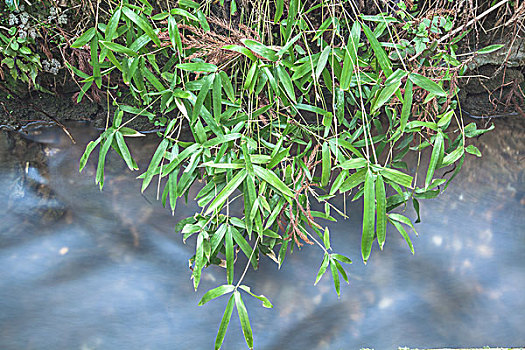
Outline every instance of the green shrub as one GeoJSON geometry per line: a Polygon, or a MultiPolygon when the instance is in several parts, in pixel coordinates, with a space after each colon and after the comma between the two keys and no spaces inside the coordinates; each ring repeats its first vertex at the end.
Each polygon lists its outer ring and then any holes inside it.
{"type": "Polygon", "coordinates": [[[102,189],[104,181],[104,162],[109,149],[113,148],[133,171],[138,169],[125,142],[125,137],[141,135],[127,126],[135,118],[147,118],[156,125],[165,127],[147,170],[141,176],[143,191],[155,181],[162,202],[174,211],[178,197],[187,197],[190,186],[197,180],[204,180],[204,186],[195,198],[202,211],[176,224],[184,239],[196,235],[195,255],[191,259],[193,284],[197,290],[203,268],[212,264],[226,266],[226,283],[205,293],[199,305],[226,294],[231,294],[218,333],[215,348],[221,345],[235,305],[248,347],[253,348],[253,336],[241,292],[260,299],[265,307],[273,307],[266,297],[255,294],[242,283],[248,267],[257,269],[260,257],[267,256],[281,267],[287,253],[306,244],[317,246],[321,252],[321,265],[315,284],[329,268],[338,296],[340,292],[340,278],[349,281],[343,264],[351,263],[350,259],[337,253],[331,245],[329,229],[318,224],[317,219],[335,220],[331,213],[341,211],[329,202],[338,194],[351,195],[353,200],[364,199],[361,257],[366,264],[376,239],[381,250],[385,242],[387,223],[391,223],[414,252],[408,229],[415,231],[412,220],[393,209],[410,204],[419,212],[419,199],[436,197],[461,168],[466,152],[478,153],[474,146],[467,146],[465,139],[484,133],[473,124],[465,126],[455,113],[458,76],[462,67],[456,58],[454,42],[437,44],[431,39],[451,26],[450,17],[442,16],[419,20],[403,9],[395,14],[362,15],[356,12],[351,2],[310,2],[308,7],[301,0],[248,2],[248,8],[232,1],[230,6],[185,0],[164,11],[157,11],[144,0],[134,2],[124,1],[104,10],[110,16],[98,19],[76,39],[71,48],[89,52],[93,74],[68,66],[83,81],[79,99],[93,86],[107,92],[117,108],[112,123],[96,140],[89,143],[80,163],[81,171],[95,147],[100,145],[96,181],[102,189]],[[429,162],[422,159],[418,169],[427,169],[423,180],[417,182],[404,160],[408,153],[421,152],[431,147],[429,162]],[[236,253],[246,255],[249,261],[240,279],[234,280],[236,253]],[[244,201],[242,217],[231,216],[229,206],[234,201],[244,201]],[[437,169],[455,166],[454,174],[448,179],[437,177],[437,169]],[[179,137],[187,125],[192,139],[184,141],[179,137]],[[323,211],[312,210],[313,201],[320,203],[323,211]],[[127,92],[119,91],[119,83],[128,86],[127,92]]]}

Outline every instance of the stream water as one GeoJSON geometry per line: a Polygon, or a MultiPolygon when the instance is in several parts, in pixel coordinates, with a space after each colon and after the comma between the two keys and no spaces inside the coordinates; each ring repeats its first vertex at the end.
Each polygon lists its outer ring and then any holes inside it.
{"type": "MultiPolygon", "coordinates": [[[[33,128],[23,137],[3,130],[0,137],[0,349],[211,349],[227,298],[221,298],[198,308],[197,303],[206,290],[224,282],[226,272],[217,266],[206,269],[198,293],[193,292],[188,264],[195,242],[190,239],[185,246],[173,226],[178,220],[193,213],[196,205],[179,202],[174,216],[156,200],[154,187],[141,196],[139,182],[115,154],[106,163],[106,185],[101,193],[94,183],[95,164],[91,160],[83,173],[78,174],[78,161],[87,142],[97,136],[97,130],[76,124],[68,126],[77,142],[74,146],[59,128],[33,128]]],[[[350,267],[350,285],[343,284],[341,299],[337,297],[328,273],[317,286],[312,286],[323,254],[313,246],[288,256],[280,272],[271,260],[262,260],[259,271],[249,271],[245,282],[257,293],[269,296],[275,309],[263,309],[257,300],[246,299],[257,349],[393,349],[398,347],[525,346],[525,120],[498,120],[496,130],[473,141],[483,152],[483,158],[468,157],[463,170],[444,194],[436,199],[421,202],[422,223],[416,225],[420,236],[412,238],[416,252],[413,256],[395,229],[389,231],[384,252],[375,248],[367,267],[360,260],[361,209],[358,204],[348,202],[349,218],[330,225],[333,248],[355,260],[350,267]]],[[[153,136],[132,141],[132,152],[143,169],[159,140],[153,136]]],[[[243,349],[245,344],[235,312],[222,349],[243,349]]]]}

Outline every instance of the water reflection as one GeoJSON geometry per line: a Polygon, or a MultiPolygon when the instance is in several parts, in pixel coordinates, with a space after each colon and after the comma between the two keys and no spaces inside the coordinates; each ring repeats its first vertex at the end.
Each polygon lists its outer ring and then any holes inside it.
{"type": "MultiPolygon", "coordinates": [[[[95,164],[89,163],[82,175],[78,173],[78,160],[86,143],[96,135],[96,130],[76,125],[71,130],[79,146],[72,147],[69,140],[60,130],[47,128],[32,131],[26,138],[4,132],[0,137],[0,315],[0,349],[192,349],[211,348],[227,300],[223,298],[202,307],[195,306],[203,293],[224,280],[225,271],[217,267],[207,268],[199,293],[193,293],[187,261],[192,254],[193,240],[184,245],[172,228],[177,220],[193,212],[195,205],[179,203],[174,217],[157,202],[153,191],[140,195],[140,184],[117,157],[112,156],[107,164],[105,189],[101,193],[94,184],[95,164]]],[[[500,123],[497,130],[475,141],[485,155],[480,159],[468,159],[462,172],[442,197],[420,203],[423,222],[417,226],[421,237],[413,239],[417,255],[411,255],[405,242],[393,231],[389,231],[384,252],[374,248],[369,264],[365,267],[359,260],[361,214],[358,206],[348,202],[350,219],[331,225],[333,246],[356,261],[350,268],[351,286],[342,285],[342,297],[337,299],[330,276],[325,276],[317,286],[313,284],[322,256],[316,248],[307,248],[288,257],[280,272],[270,260],[264,261],[257,272],[249,271],[246,282],[257,292],[269,296],[275,307],[271,310],[263,309],[258,301],[247,299],[257,349],[357,349],[364,346],[385,349],[399,346],[428,347],[500,345],[524,345],[525,303],[525,209],[523,121],[517,119],[500,123]]],[[[133,154],[142,168],[156,147],[155,137],[134,140],[133,154]]],[[[243,349],[244,344],[238,321],[233,318],[223,349],[243,349]]]]}

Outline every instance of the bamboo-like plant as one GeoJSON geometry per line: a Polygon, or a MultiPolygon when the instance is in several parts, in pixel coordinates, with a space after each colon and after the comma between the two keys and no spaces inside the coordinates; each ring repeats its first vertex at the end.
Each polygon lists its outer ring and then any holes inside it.
{"type": "Polygon", "coordinates": [[[458,172],[467,152],[475,154],[479,152],[474,146],[467,146],[466,139],[484,133],[473,124],[465,125],[455,112],[457,88],[456,80],[463,66],[455,57],[454,41],[433,45],[431,39],[453,24],[446,15],[424,24],[405,8],[394,14],[362,15],[353,1],[306,2],[299,0],[272,0],[219,3],[180,0],[176,6],[154,14],[153,6],[142,0],[137,2],[123,1],[104,11],[110,13],[106,21],[99,18],[77,38],[72,47],[88,51],[91,57],[92,75],[70,65],[71,71],[83,80],[79,101],[94,85],[114,98],[116,111],[111,124],[96,140],[89,143],[80,161],[80,171],[98,144],[99,151],[96,181],[102,190],[104,182],[104,162],[109,149],[113,148],[133,171],[138,169],[124,139],[141,134],[127,126],[135,118],[147,118],[164,129],[148,167],[140,176],[143,191],[155,180],[163,203],[175,211],[177,198],[185,196],[196,179],[205,183],[195,199],[202,210],[176,224],[184,240],[196,235],[195,255],[191,259],[193,284],[197,291],[203,269],[212,264],[225,266],[226,283],[204,293],[199,306],[225,294],[231,294],[219,328],[214,348],[220,348],[233,312],[236,307],[248,348],[253,348],[253,335],[242,295],[249,295],[261,300],[264,307],[272,307],[270,301],[241,283],[249,267],[257,269],[261,256],[266,256],[281,266],[288,252],[307,244],[319,247],[322,261],[315,283],[330,269],[336,293],[340,295],[340,278],[349,283],[343,264],[351,264],[351,259],[335,252],[330,242],[330,230],[318,224],[317,219],[335,220],[331,213],[335,211],[345,215],[329,201],[340,194],[364,201],[361,249],[363,262],[367,263],[375,240],[383,250],[388,222],[402,235],[413,254],[414,250],[407,227],[416,233],[412,220],[394,209],[411,203],[419,215],[419,199],[436,197],[458,172]],[[417,169],[426,169],[426,174],[420,182],[403,161],[408,153],[420,152],[431,147],[430,158],[422,157],[417,169]],[[248,260],[240,279],[234,280],[236,254],[244,254],[248,260]],[[229,208],[233,201],[244,201],[244,211],[239,218],[231,214],[229,208]],[[117,97],[118,83],[127,85],[127,104],[117,97]],[[438,176],[438,169],[455,166],[454,172],[448,179],[438,176]],[[323,211],[312,210],[313,200],[325,207],[323,211]],[[189,128],[190,138],[180,139],[185,127],[189,128]]]}

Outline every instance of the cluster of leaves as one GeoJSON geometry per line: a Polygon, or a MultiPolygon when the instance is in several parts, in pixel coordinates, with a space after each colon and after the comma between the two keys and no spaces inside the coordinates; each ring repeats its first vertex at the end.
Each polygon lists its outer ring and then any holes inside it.
{"type": "MultiPolygon", "coordinates": [[[[0,27],[0,79],[9,81],[12,86],[15,82],[20,81],[30,86],[39,87],[36,81],[38,75],[42,68],[39,54],[34,51],[35,40],[26,34],[21,36],[19,32],[24,30],[14,25],[6,27],[0,27]]],[[[8,16],[4,16],[4,20],[7,21],[8,16]]],[[[17,18],[11,13],[12,18],[17,18]]]]}
{"type": "Polygon", "coordinates": [[[334,6],[320,2],[306,8],[301,0],[290,0],[286,8],[284,0],[266,1],[251,10],[258,15],[235,25],[214,17],[212,5],[186,0],[179,0],[178,6],[155,14],[152,6],[143,0],[135,4],[124,0],[108,10],[110,16],[106,22],[97,18],[94,25],[77,38],[71,47],[90,51],[92,75],[70,65],[70,69],[84,80],[79,99],[94,85],[112,95],[125,84],[130,92],[127,105],[115,97],[116,111],[112,123],[97,140],[90,142],[80,162],[81,171],[95,147],[100,144],[96,180],[102,189],[104,178],[104,160],[112,147],[133,171],[137,169],[124,137],[141,135],[127,126],[132,119],[145,117],[166,129],[159,135],[161,139],[146,171],[141,175],[143,192],[155,179],[162,203],[175,210],[177,198],[185,196],[196,180],[204,180],[205,185],[195,197],[201,211],[177,224],[185,240],[196,235],[195,255],[191,259],[193,284],[197,290],[203,268],[213,264],[226,267],[226,283],[205,293],[199,305],[226,294],[232,293],[220,325],[215,347],[220,348],[235,305],[248,347],[253,348],[253,337],[241,291],[261,300],[264,307],[272,307],[267,298],[253,293],[242,282],[248,267],[257,268],[261,256],[266,256],[281,266],[287,253],[305,244],[316,244],[324,253],[315,284],[330,269],[337,295],[340,291],[340,275],[348,283],[348,277],[342,263],[351,263],[350,259],[332,251],[329,229],[320,225],[318,219],[333,220],[332,211],[340,211],[329,202],[336,194],[351,195],[353,200],[364,199],[361,257],[366,264],[376,239],[380,250],[384,247],[388,222],[402,235],[413,254],[413,247],[407,227],[415,231],[411,220],[393,209],[411,203],[418,213],[419,199],[436,197],[460,169],[466,152],[478,153],[477,149],[466,145],[465,139],[484,133],[473,124],[464,126],[453,111],[459,62],[444,58],[440,51],[428,46],[429,53],[411,61],[406,58],[421,51],[420,45],[428,45],[424,40],[418,42],[415,51],[399,55],[401,44],[393,39],[406,21],[398,17],[350,15],[351,2],[342,2],[334,6]],[[421,152],[426,148],[432,148],[424,181],[416,181],[404,161],[409,152],[421,152]],[[238,254],[244,254],[249,262],[235,284],[235,262],[238,254]],[[437,169],[455,165],[454,175],[448,179],[436,177],[437,169]],[[236,216],[229,211],[233,201],[243,201],[243,212],[236,216]],[[312,210],[311,200],[320,203],[324,210],[312,210]],[[397,60],[390,59],[393,52],[398,52],[397,60]],[[215,44],[199,46],[199,41],[215,44]],[[187,126],[190,136],[182,132],[187,126]]]}

